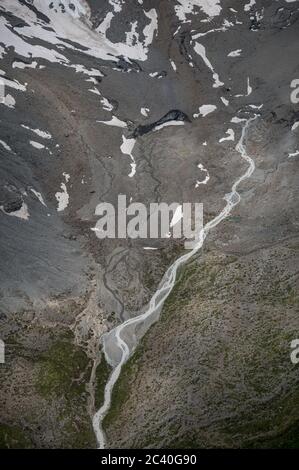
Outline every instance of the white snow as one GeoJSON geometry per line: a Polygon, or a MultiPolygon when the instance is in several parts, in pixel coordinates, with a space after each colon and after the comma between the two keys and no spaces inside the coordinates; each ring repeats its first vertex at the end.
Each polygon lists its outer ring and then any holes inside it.
{"type": "Polygon", "coordinates": [[[7,94],[4,98],[2,102],[2,104],[3,104],[8,107],[13,109],[15,106],[16,102],[13,96],[9,94],[7,94]]]}
{"type": "Polygon", "coordinates": [[[199,186],[199,185],[203,184],[205,185],[209,181],[210,177],[208,170],[201,164],[199,164],[197,165],[200,170],[206,174],[203,180],[199,181],[198,179],[195,186],[196,190],[199,186]]]}
{"type": "Polygon", "coordinates": [[[102,98],[101,100],[100,100],[104,110],[111,111],[113,110],[113,106],[109,101],[107,98],[103,97],[102,98]]]}
{"type": "Polygon", "coordinates": [[[252,89],[251,85],[250,84],[250,80],[248,76],[247,79],[247,92],[244,96],[244,94],[238,94],[234,96],[237,98],[246,96],[244,97],[246,97],[250,96],[253,90],[252,89]]]}
{"type": "Polygon", "coordinates": [[[170,59],[170,62],[172,67],[175,72],[177,69],[176,65],[174,61],[170,59]]]}
{"type": "Polygon", "coordinates": [[[127,175],[130,177],[132,177],[135,175],[136,171],[136,163],[134,158],[132,154],[133,149],[135,145],[136,139],[129,139],[124,136],[122,136],[122,141],[123,141],[120,147],[121,152],[126,155],[129,155],[131,159],[132,163],[130,164],[131,168],[131,172],[127,175]]]}
{"type": "Polygon", "coordinates": [[[47,16],[50,21],[49,25],[42,20],[37,18],[37,15],[24,4],[7,0],[1,0],[1,7],[24,21],[26,25],[16,26],[12,30],[8,21],[4,18],[0,17],[0,37],[5,38],[5,48],[14,47],[16,53],[24,57],[41,58],[51,62],[57,62],[65,65],[69,64],[68,59],[52,47],[48,48],[38,45],[27,44],[26,39],[32,39],[36,38],[59,48],[77,50],[98,59],[118,61],[119,55],[131,59],[143,61],[147,59],[148,49],[153,39],[158,26],[157,11],[153,8],[143,13],[151,21],[143,28],[143,41],[136,35],[134,44],[130,44],[130,40],[124,43],[113,43],[107,38],[106,34],[115,13],[109,12],[96,30],[92,29],[90,8],[85,0],[75,0],[71,2],[65,2],[61,0],[55,0],[51,2],[54,8],[49,8],[49,2],[42,0],[35,0],[34,5],[39,11],[47,16]],[[60,10],[63,4],[65,8],[65,14],[60,10]],[[74,12],[70,7],[71,3],[75,6],[74,12]],[[82,46],[77,48],[76,44],[82,46]]]}
{"type": "Polygon", "coordinates": [[[288,158],[290,158],[295,157],[299,155],[299,150],[297,150],[293,153],[289,153],[288,158]]]}
{"type": "Polygon", "coordinates": [[[200,116],[204,117],[216,110],[218,108],[214,105],[213,105],[207,104],[209,105],[203,105],[199,107],[199,112],[194,114],[193,115],[194,118],[196,118],[200,116]]]}
{"type": "Polygon", "coordinates": [[[124,1],[125,0],[109,0],[109,2],[113,7],[115,12],[120,12],[122,9],[122,5],[124,1]]]}
{"type": "Polygon", "coordinates": [[[228,106],[229,105],[229,101],[223,97],[221,97],[221,101],[223,102],[225,106],[228,106]]]}
{"type": "Polygon", "coordinates": [[[148,109],[150,108],[142,107],[140,111],[143,116],[147,117],[150,110],[148,109]]]}
{"type": "Polygon", "coordinates": [[[4,59],[3,58],[6,53],[5,49],[0,45],[0,59],[4,59]]]}
{"type": "Polygon", "coordinates": [[[35,148],[41,150],[39,149],[44,149],[45,147],[44,145],[38,142],[30,140],[29,144],[30,142],[30,146],[31,145],[35,148]]]}
{"type": "Polygon", "coordinates": [[[52,136],[49,132],[45,131],[43,131],[37,128],[37,129],[30,128],[29,126],[22,124],[21,127],[25,129],[29,130],[34,133],[40,137],[44,139],[51,139],[52,137],[52,136]]]}
{"type": "Polygon", "coordinates": [[[89,91],[100,96],[101,96],[101,94],[99,90],[94,87],[93,89],[89,89],[88,91],[89,91]]]}
{"type": "Polygon", "coordinates": [[[214,82],[213,87],[216,88],[220,87],[224,85],[224,83],[220,81],[219,76],[217,73],[215,73],[214,69],[211,63],[207,57],[205,47],[201,44],[197,42],[196,42],[194,46],[194,48],[195,52],[201,56],[204,62],[211,71],[212,71],[213,75],[214,82]]]}
{"type": "MultiPolygon", "coordinates": [[[[87,90],[101,97],[100,101],[102,105],[104,110],[111,111],[113,110],[113,106],[109,101],[107,98],[103,97],[100,91],[95,87],[94,88],[87,90]]],[[[88,80],[92,80],[92,78],[88,80]]]]}
{"type": "MultiPolygon", "coordinates": [[[[4,17],[0,17],[0,37],[5,39],[5,48],[14,47],[15,53],[27,58],[34,57],[42,58],[50,62],[67,63],[68,61],[65,57],[57,52],[54,48],[50,49],[37,45],[32,45],[26,42],[24,38],[14,33],[24,33],[24,36],[29,38],[40,37],[51,44],[60,43],[60,41],[56,38],[55,33],[49,32],[48,33],[49,40],[47,40],[46,30],[42,28],[42,26],[33,25],[24,27],[15,27],[13,31],[10,28],[10,24],[4,17]]],[[[36,22],[36,16],[30,13],[29,9],[22,5],[14,5],[8,0],[1,0],[1,4],[5,7],[6,10],[16,14],[20,18],[27,22],[36,22]]]]}
{"type": "Polygon", "coordinates": [[[251,95],[252,91],[252,88],[250,84],[250,80],[248,76],[247,78],[247,93],[246,97],[247,96],[251,95]]]}
{"type": "Polygon", "coordinates": [[[232,118],[231,121],[232,123],[236,123],[236,124],[246,121],[246,119],[237,117],[238,116],[236,116],[232,118]]]}
{"type": "Polygon", "coordinates": [[[158,16],[157,12],[153,7],[152,9],[147,12],[145,10],[144,13],[150,20],[150,23],[146,26],[145,27],[143,31],[143,35],[145,36],[144,46],[148,51],[148,46],[152,43],[155,33],[158,29],[158,16]]]}
{"type": "Polygon", "coordinates": [[[63,171],[63,175],[65,179],[66,183],[68,183],[70,179],[70,175],[68,173],[64,172],[63,171]]]}
{"type": "Polygon", "coordinates": [[[299,126],[299,121],[298,121],[294,123],[291,129],[292,131],[296,130],[299,126]]]}
{"type": "Polygon", "coordinates": [[[67,188],[65,183],[61,183],[61,187],[62,191],[55,194],[55,197],[58,202],[57,212],[58,211],[64,211],[67,207],[69,203],[69,195],[67,191],[67,188]]]}
{"type": "Polygon", "coordinates": [[[7,150],[12,152],[12,150],[8,144],[7,144],[2,140],[0,140],[0,144],[7,150]]]}
{"type": "Polygon", "coordinates": [[[228,55],[228,57],[239,57],[241,55],[242,51],[242,49],[239,49],[231,51],[228,55]]]}
{"type": "Polygon", "coordinates": [[[93,77],[91,77],[85,80],[87,82],[91,82],[95,84],[97,84],[98,83],[96,79],[93,77]]]}
{"type": "Polygon", "coordinates": [[[249,3],[244,6],[244,11],[250,11],[250,10],[252,7],[253,6],[256,4],[256,0],[250,0],[249,3]]]}
{"type": "Polygon", "coordinates": [[[31,192],[35,195],[40,202],[40,203],[46,207],[46,205],[42,196],[41,193],[40,193],[34,189],[32,188],[30,188],[31,192]]]}
{"type": "Polygon", "coordinates": [[[219,143],[221,143],[225,141],[234,141],[235,139],[235,133],[233,129],[228,129],[226,132],[226,134],[229,136],[221,138],[219,141],[219,143]]]}
{"type": "Polygon", "coordinates": [[[12,212],[7,212],[5,211],[3,206],[0,206],[0,208],[6,215],[11,216],[17,217],[24,220],[28,220],[29,218],[29,213],[27,204],[23,201],[22,205],[20,209],[12,212]]]}
{"type": "MultiPolygon", "coordinates": [[[[20,91],[26,91],[26,84],[24,85],[20,83],[16,80],[11,80],[4,77],[1,77],[1,82],[3,83],[5,87],[9,87],[20,91]]],[[[1,16],[0,19],[1,21],[1,16]]]]}
{"type": "Polygon", "coordinates": [[[154,127],[153,131],[157,131],[160,130],[165,127],[172,126],[179,126],[184,125],[184,122],[182,121],[173,120],[166,122],[162,124],[158,125],[154,127]]]}
{"type": "Polygon", "coordinates": [[[253,109],[259,110],[263,108],[263,104],[259,105],[255,105],[252,104],[248,106],[251,107],[253,109]]]}
{"type": "Polygon", "coordinates": [[[150,75],[149,76],[153,78],[157,77],[159,74],[159,72],[152,72],[148,74],[150,75]]]}
{"type": "MultiPolygon", "coordinates": [[[[103,77],[104,75],[98,70],[93,68],[89,69],[87,69],[84,65],[80,64],[72,64],[70,65],[66,65],[67,67],[74,68],[77,74],[78,73],[82,73],[90,77],[89,81],[93,81],[96,85],[97,83],[96,79],[93,78],[95,77],[103,77]]],[[[88,80],[89,79],[85,80],[88,81],[88,80]]]]}
{"type": "Polygon", "coordinates": [[[206,15],[210,17],[214,17],[219,15],[222,9],[220,5],[220,0],[177,0],[178,5],[175,5],[175,10],[176,14],[180,21],[186,22],[186,16],[194,13],[194,8],[196,7],[201,9],[206,15]]]}
{"type": "MultiPolygon", "coordinates": [[[[194,40],[212,33],[219,32],[224,32],[228,30],[230,28],[234,26],[234,24],[225,20],[224,20],[223,24],[221,27],[212,29],[205,32],[203,32],[192,34],[192,39],[194,40]]],[[[202,22],[211,22],[208,20],[202,20],[202,22]]]]}
{"type": "Polygon", "coordinates": [[[34,61],[30,64],[25,63],[20,61],[15,61],[14,63],[13,61],[12,68],[26,69],[24,68],[34,68],[34,70],[37,66],[38,65],[36,61],[34,61]]]}
{"type": "Polygon", "coordinates": [[[112,119],[109,121],[96,121],[96,122],[111,126],[114,126],[122,128],[126,128],[127,126],[127,124],[126,123],[115,116],[112,116],[112,119]]]}

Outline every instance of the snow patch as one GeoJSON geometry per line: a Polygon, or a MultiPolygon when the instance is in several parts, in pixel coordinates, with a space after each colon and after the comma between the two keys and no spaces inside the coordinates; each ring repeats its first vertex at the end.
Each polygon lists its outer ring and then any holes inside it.
{"type": "Polygon", "coordinates": [[[46,207],[47,207],[41,194],[42,193],[40,193],[34,189],[32,188],[30,188],[30,190],[37,198],[40,202],[40,203],[46,207]]]}
{"type": "Polygon", "coordinates": [[[69,201],[69,195],[67,191],[67,188],[65,183],[61,183],[61,187],[60,185],[62,191],[55,194],[55,197],[58,202],[57,212],[63,211],[68,207],[69,201]]]}
{"type": "Polygon", "coordinates": [[[220,81],[219,76],[215,71],[211,63],[207,57],[205,47],[201,44],[196,42],[194,46],[194,48],[195,52],[201,56],[203,60],[206,65],[212,72],[214,81],[213,88],[217,88],[222,86],[225,84],[224,83],[220,81]]]}
{"type": "Polygon", "coordinates": [[[242,51],[242,49],[236,49],[238,50],[231,51],[228,55],[228,57],[239,57],[241,55],[242,51]]]}
{"type": "Polygon", "coordinates": [[[140,111],[143,116],[147,117],[150,110],[148,109],[150,108],[142,107],[140,111]]]}
{"type": "Polygon", "coordinates": [[[207,104],[209,105],[203,105],[199,107],[199,112],[194,114],[193,115],[194,118],[196,118],[200,116],[204,117],[213,112],[218,108],[214,105],[207,104]]]}
{"type": "Polygon", "coordinates": [[[221,143],[225,141],[234,141],[235,139],[235,133],[233,129],[228,129],[226,132],[226,134],[229,136],[221,138],[219,141],[219,143],[221,143]]]}
{"type": "Polygon", "coordinates": [[[40,137],[44,139],[51,139],[52,137],[52,136],[49,132],[45,131],[43,131],[37,128],[37,129],[30,128],[29,126],[22,124],[21,123],[21,127],[25,129],[29,130],[34,133],[40,137]]]}
{"type": "Polygon", "coordinates": [[[7,150],[11,152],[12,152],[12,150],[8,144],[7,144],[2,140],[0,140],[0,144],[7,150]]]}
{"type": "Polygon", "coordinates": [[[7,212],[5,211],[3,206],[0,206],[0,208],[2,211],[4,213],[9,216],[12,216],[17,217],[23,220],[28,220],[29,218],[29,213],[27,204],[23,202],[21,208],[15,211],[11,212],[7,212]]]}
{"type": "Polygon", "coordinates": [[[177,126],[184,125],[184,122],[182,121],[172,120],[167,122],[166,122],[162,124],[155,126],[155,129],[154,127],[153,131],[157,131],[160,130],[165,127],[172,126],[177,126]]]}
{"type": "Polygon", "coordinates": [[[96,122],[104,124],[110,126],[114,126],[122,128],[126,128],[127,126],[127,124],[126,123],[115,116],[112,116],[112,119],[109,121],[96,121],[96,122]]]}
{"type": "Polygon", "coordinates": [[[38,142],[30,140],[29,142],[31,146],[32,145],[35,148],[41,150],[41,149],[45,149],[45,145],[42,144],[38,142]]]}
{"type": "Polygon", "coordinates": [[[175,5],[175,11],[178,18],[181,22],[186,22],[186,16],[194,13],[194,8],[196,7],[198,8],[209,17],[214,17],[219,15],[222,9],[220,5],[220,0],[177,0],[178,5],[175,5]]]}
{"type": "Polygon", "coordinates": [[[205,185],[209,181],[210,177],[208,170],[201,164],[198,164],[197,166],[202,172],[206,174],[203,180],[199,181],[198,179],[195,185],[196,190],[199,186],[199,185],[203,184],[205,185]]]}
{"type": "Polygon", "coordinates": [[[132,163],[130,163],[131,168],[131,172],[127,176],[132,177],[135,175],[136,171],[136,163],[134,158],[132,154],[132,152],[136,142],[136,139],[129,139],[124,136],[121,137],[123,141],[120,147],[121,152],[126,155],[129,155],[131,159],[132,163]]]}

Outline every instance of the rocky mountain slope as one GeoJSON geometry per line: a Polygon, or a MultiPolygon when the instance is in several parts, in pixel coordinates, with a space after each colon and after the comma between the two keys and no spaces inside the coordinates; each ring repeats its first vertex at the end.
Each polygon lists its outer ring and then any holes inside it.
{"type": "Polygon", "coordinates": [[[255,164],[255,171],[239,188],[241,200],[226,219],[209,233],[202,250],[179,272],[177,284],[165,303],[158,322],[150,328],[125,366],[112,393],[112,405],[103,422],[108,447],[191,447],[298,446],[298,369],[290,360],[290,342],[299,336],[298,303],[298,207],[299,103],[291,99],[293,81],[299,78],[298,51],[299,3],[295,0],[140,0],[78,1],[1,0],[0,7],[0,80],[4,91],[0,106],[0,304],[1,338],[6,344],[6,362],[0,365],[1,385],[0,447],[96,447],[92,418],[103,402],[103,391],[111,369],[101,351],[103,334],[140,313],[155,292],[167,267],[184,252],[183,240],[161,239],[98,239],[93,229],[98,219],[94,211],[99,202],[117,203],[118,194],[125,194],[128,202],[203,202],[205,222],[219,214],[235,181],[245,172],[248,164],[236,149],[245,119],[253,118],[245,138],[246,151],[255,164]]]}

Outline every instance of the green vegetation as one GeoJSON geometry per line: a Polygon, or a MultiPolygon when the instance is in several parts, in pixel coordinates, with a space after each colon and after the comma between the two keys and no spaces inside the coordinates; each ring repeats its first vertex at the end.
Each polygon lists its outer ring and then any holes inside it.
{"type": "Polygon", "coordinates": [[[106,362],[104,355],[103,355],[101,359],[101,361],[97,368],[96,373],[96,378],[95,399],[95,405],[96,409],[101,408],[99,407],[103,404],[104,398],[104,394],[105,386],[108,380],[110,374],[112,370],[111,366],[106,362]]]}
{"type": "Polygon", "coordinates": [[[91,369],[91,364],[84,351],[73,343],[73,335],[69,332],[59,337],[38,359],[38,371],[35,384],[35,388],[39,395],[50,403],[58,399],[63,400],[59,420],[59,431],[61,434],[61,446],[67,448],[83,448],[95,446],[95,439],[92,428],[90,418],[87,412],[87,404],[88,396],[86,390],[86,384],[89,380],[91,369]]]}
{"type": "Polygon", "coordinates": [[[138,362],[142,355],[143,351],[142,345],[139,345],[134,354],[123,367],[122,372],[117,382],[114,387],[112,394],[111,406],[109,411],[105,417],[103,421],[103,427],[104,429],[110,426],[110,424],[116,420],[119,413],[122,407],[126,402],[129,398],[130,386],[132,378],[136,372],[138,368],[138,362]]]}
{"type": "Polygon", "coordinates": [[[39,370],[37,380],[35,386],[39,394],[46,398],[50,398],[56,396],[63,396],[68,400],[85,393],[85,384],[88,379],[90,371],[89,361],[83,350],[75,346],[71,341],[70,335],[66,335],[65,337],[56,341],[39,359],[39,370]]]}
{"type": "Polygon", "coordinates": [[[28,448],[32,447],[31,442],[23,431],[23,430],[18,427],[9,426],[5,424],[0,424],[0,449],[15,449],[28,448]]]}

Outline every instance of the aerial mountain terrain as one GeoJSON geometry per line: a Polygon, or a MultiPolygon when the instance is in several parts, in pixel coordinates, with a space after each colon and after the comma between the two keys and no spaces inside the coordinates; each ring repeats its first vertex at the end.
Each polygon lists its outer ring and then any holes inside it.
{"type": "Polygon", "coordinates": [[[298,294],[299,251],[298,186],[299,138],[299,0],[0,0],[0,339],[5,343],[5,360],[0,365],[0,448],[182,448],[299,447],[299,367],[290,360],[292,341],[299,337],[298,294]],[[105,202],[117,207],[119,195],[126,195],[126,203],[203,203],[204,225],[199,243],[191,250],[185,249],[183,237],[143,238],[121,237],[100,239],[97,235],[98,204],[105,202]]]}

